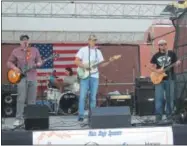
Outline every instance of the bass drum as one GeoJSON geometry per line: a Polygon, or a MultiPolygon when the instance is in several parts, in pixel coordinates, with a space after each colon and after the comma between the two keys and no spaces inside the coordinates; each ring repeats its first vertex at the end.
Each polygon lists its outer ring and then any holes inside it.
{"type": "Polygon", "coordinates": [[[71,92],[66,92],[68,93],[64,93],[61,97],[59,103],[59,113],[66,115],[73,115],[78,113],[78,96],[75,94],[71,92]]]}

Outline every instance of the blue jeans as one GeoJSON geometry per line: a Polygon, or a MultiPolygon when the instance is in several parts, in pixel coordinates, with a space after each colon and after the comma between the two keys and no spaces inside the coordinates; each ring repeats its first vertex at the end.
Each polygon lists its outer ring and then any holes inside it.
{"type": "Polygon", "coordinates": [[[98,88],[99,83],[99,79],[98,78],[88,77],[88,78],[80,80],[80,90],[79,105],[79,118],[84,118],[84,112],[85,102],[85,98],[89,89],[90,93],[90,97],[89,95],[90,99],[89,98],[90,102],[90,109],[95,108],[96,106],[96,96],[98,88]]]}
{"type": "Polygon", "coordinates": [[[174,81],[172,80],[165,80],[160,83],[161,84],[155,85],[155,108],[156,114],[158,118],[158,120],[161,120],[163,114],[164,108],[164,93],[165,91],[166,103],[166,115],[171,115],[174,109],[174,81]]]}

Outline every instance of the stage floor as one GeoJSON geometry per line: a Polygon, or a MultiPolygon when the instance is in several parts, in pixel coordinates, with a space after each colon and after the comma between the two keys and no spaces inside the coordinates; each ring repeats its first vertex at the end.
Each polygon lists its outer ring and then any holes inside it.
{"type": "MultiPolygon", "coordinates": [[[[12,126],[15,119],[16,118],[7,118],[2,120],[6,123],[2,124],[2,143],[5,145],[32,145],[33,143],[33,132],[35,131],[28,131],[24,130],[24,127],[13,130],[13,126],[12,126]]],[[[91,129],[87,126],[82,127],[81,125],[87,123],[87,119],[86,118],[84,122],[78,122],[77,120],[77,116],[50,116],[50,125],[49,130],[45,131],[52,131],[73,130],[82,130],[91,129]]],[[[163,125],[161,126],[171,127],[173,131],[173,136],[174,144],[182,145],[186,145],[187,143],[186,134],[187,136],[187,126],[178,124],[171,125],[167,124],[169,125],[163,125]]],[[[139,116],[132,116],[132,121],[131,123],[135,125],[131,127],[126,128],[137,128],[142,129],[140,128],[161,127],[153,122],[155,122],[155,117],[153,116],[137,117],[139,116]],[[151,123],[149,124],[146,123],[151,123]]],[[[45,130],[40,130],[38,131],[44,132],[45,130]]]]}
{"type": "MultiPolygon", "coordinates": [[[[85,120],[82,122],[78,122],[77,120],[77,116],[50,116],[49,119],[50,123],[49,128],[51,130],[57,129],[64,130],[74,130],[83,129],[87,129],[89,128],[88,125],[86,126],[88,120],[86,117],[85,120]]],[[[154,123],[155,119],[155,116],[146,116],[142,117],[136,116],[132,116],[131,119],[131,124],[135,124],[136,125],[146,123],[154,123]]],[[[15,118],[5,118],[3,119],[2,130],[9,130],[13,129],[13,123],[15,120],[15,118]]],[[[17,130],[24,130],[24,127],[20,127],[22,128],[16,129],[17,130]]]]}

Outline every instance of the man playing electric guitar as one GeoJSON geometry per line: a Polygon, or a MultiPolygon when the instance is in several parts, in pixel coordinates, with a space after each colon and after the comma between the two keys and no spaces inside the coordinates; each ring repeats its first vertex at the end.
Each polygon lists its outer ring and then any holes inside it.
{"type": "MultiPolygon", "coordinates": [[[[161,82],[161,83],[155,85],[155,107],[156,117],[156,121],[158,121],[162,120],[163,111],[164,107],[163,108],[164,98],[164,93],[165,91],[166,103],[166,116],[168,117],[172,114],[174,107],[174,69],[173,67],[169,69],[169,70],[165,72],[167,74],[166,78],[165,76],[161,82]]],[[[165,68],[173,63],[175,63],[176,61],[176,65],[179,65],[181,62],[179,60],[177,61],[177,57],[175,53],[174,52],[167,49],[167,42],[164,40],[159,40],[158,43],[159,50],[152,58],[150,62],[151,63],[151,67],[150,65],[151,70],[157,74],[161,74],[163,73],[165,68]]]]}
{"type": "MultiPolygon", "coordinates": [[[[29,47],[29,36],[27,35],[21,35],[20,38],[20,47],[14,49],[10,56],[8,60],[7,65],[9,69],[12,69],[19,73],[22,71],[19,69],[29,68],[27,67],[33,66],[40,67],[42,64],[42,62],[40,54],[37,48],[31,47],[29,47]]],[[[22,78],[20,82],[18,83],[18,87],[17,106],[16,121],[14,122],[14,126],[18,126],[23,124],[23,114],[25,103],[25,102],[28,104],[35,104],[37,93],[37,74],[36,69],[31,69],[33,70],[28,71],[26,77],[22,78]]]]}
{"type": "MultiPolygon", "coordinates": [[[[84,119],[84,115],[85,99],[88,89],[90,92],[90,109],[96,107],[96,96],[98,88],[99,82],[99,73],[97,68],[96,67],[96,72],[92,73],[86,78],[80,78],[80,89],[79,108],[79,115],[78,119],[79,121],[83,121],[84,119]]],[[[97,65],[104,61],[103,55],[99,49],[97,49],[95,45],[97,40],[95,35],[90,35],[88,41],[88,46],[80,48],[80,49],[76,55],[75,64],[80,68],[89,70],[92,67],[88,66],[93,62],[97,62],[97,65]]]]}

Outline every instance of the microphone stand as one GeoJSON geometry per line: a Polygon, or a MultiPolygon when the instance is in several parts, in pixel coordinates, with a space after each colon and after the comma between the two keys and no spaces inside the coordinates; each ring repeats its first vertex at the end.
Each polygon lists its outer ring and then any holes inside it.
{"type": "MultiPolygon", "coordinates": [[[[28,87],[27,83],[28,85],[27,77],[27,73],[25,73],[25,88],[26,86],[25,91],[26,89],[25,94],[25,99],[27,99],[28,91],[28,87]]],[[[24,53],[25,57],[25,68],[28,68],[27,55],[27,51],[28,47],[26,46],[26,42],[25,45],[25,49],[24,53]]]]}
{"type": "Polygon", "coordinates": [[[108,83],[111,82],[109,83],[114,82],[112,80],[108,80],[108,78],[104,75],[101,73],[101,76],[104,78],[105,82],[105,90],[107,103],[107,106],[109,106],[109,102],[108,89],[108,83]]]}
{"type": "Polygon", "coordinates": [[[90,82],[91,78],[91,71],[90,73],[91,63],[90,56],[91,54],[90,49],[91,49],[89,45],[89,56],[88,54],[89,58],[89,86],[88,90],[89,88],[88,101],[88,126],[90,126],[91,120],[91,108],[90,104],[91,104],[90,100],[90,96],[91,92],[90,93],[91,87],[91,80],[90,82]]]}
{"type": "Polygon", "coordinates": [[[44,91],[42,81],[40,81],[41,91],[41,97],[42,105],[44,105],[44,91]]]}

